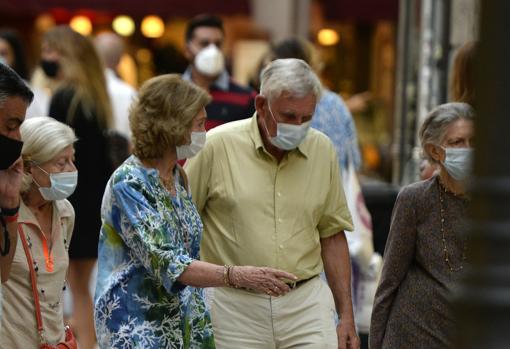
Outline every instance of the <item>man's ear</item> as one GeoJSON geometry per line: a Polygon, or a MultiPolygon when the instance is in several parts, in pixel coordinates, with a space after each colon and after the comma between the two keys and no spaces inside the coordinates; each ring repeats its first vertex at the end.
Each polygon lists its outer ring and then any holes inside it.
{"type": "Polygon", "coordinates": [[[185,43],[184,54],[187,60],[191,62],[193,59],[194,55],[191,48],[191,42],[189,41],[185,43]]]}
{"type": "Polygon", "coordinates": [[[444,161],[444,157],[445,155],[443,150],[439,147],[433,144],[429,143],[425,145],[424,149],[427,154],[433,159],[438,162],[442,162],[444,161]]]}
{"type": "Polygon", "coordinates": [[[266,102],[266,97],[260,94],[255,97],[255,108],[257,112],[258,115],[265,116],[264,107],[264,106],[266,102]]]}

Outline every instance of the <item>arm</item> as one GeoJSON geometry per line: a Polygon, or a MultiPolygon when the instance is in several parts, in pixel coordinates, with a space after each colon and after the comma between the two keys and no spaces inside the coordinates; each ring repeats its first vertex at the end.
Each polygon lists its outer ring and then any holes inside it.
{"type": "Polygon", "coordinates": [[[353,312],[351,293],[351,267],[349,253],[344,232],[342,231],[332,236],[321,239],[321,250],[324,267],[328,283],[332,291],[336,307],[340,320],[337,330],[339,348],[359,348],[359,339],[356,333],[353,312]]]}
{"type": "Polygon", "coordinates": [[[144,266],[149,273],[159,280],[169,293],[174,293],[180,288],[174,288],[176,281],[182,284],[198,287],[220,287],[230,283],[236,286],[250,288],[263,292],[270,290],[276,295],[282,295],[290,290],[281,278],[296,279],[294,275],[270,268],[236,267],[232,270],[228,278],[229,283],[225,283],[225,267],[192,259],[184,248],[162,241],[157,237],[161,235],[161,230],[166,230],[168,234],[173,234],[173,229],[168,222],[164,220],[159,212],[150,204],[148,199],[137,189],[135,184],[121,182],[113,186],[113,193],[120,210],[121,227],[115,227],[119,234],[128,247],[144,266]]]}
{"type": "MultiPolygon", "coordinates": [[[[20,205],[20,193],[23,171],[23,164],[20,157],[9,169],[0,171],[0,208],[10,209],[14,209],[20,205]]],[[[6,223],[4,228],[3,224],[0,225],[0,246],[3,250],[5,247],[4,234],[6,229],[9,237],[10,245],[8,255],[0,257],[1,282],[3,283],[7,281],[10,273],[11,264],[16,250],[17,240],[17,231],[18,227],[17,220],[17,216],[13,217],[2,217],[3,221],[6,223]]]]}
{"type": "Polygon", "coordinates": [[[412,195],[404,188],[398,197],[394,209],[389,234],[385,249],[383,267],[380,281],[376,292],[371,320],[370,335],[370,349],[381,349],[391,308],[400,284],[405,277],[414,258],[415,253],[416,235],[416,215],[412,195]]]}

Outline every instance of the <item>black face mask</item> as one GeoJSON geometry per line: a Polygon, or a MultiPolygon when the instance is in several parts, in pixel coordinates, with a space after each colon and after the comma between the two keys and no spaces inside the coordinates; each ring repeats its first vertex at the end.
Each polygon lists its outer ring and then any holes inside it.
{"type": "Polygon", "coordinates": [[[0,136],[0,153],[1,151],[0,160],[0,170],[5,170],[9,168],[20,156],[22,150],[23,142],[1,135],[0,136]]]}
{"type": "Polygon", "coordinates": [[[47,77],[54,78],[57,76],[60,66],[58,61],[54,61],[46,60],[42,59],[40,62],[41,67],[47,77]]]}

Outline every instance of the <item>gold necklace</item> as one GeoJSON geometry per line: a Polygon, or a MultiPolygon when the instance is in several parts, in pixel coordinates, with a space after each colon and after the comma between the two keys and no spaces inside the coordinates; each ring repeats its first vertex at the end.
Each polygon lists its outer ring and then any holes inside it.
{"type": "Polygon", "coordinates": [[[173,176],[171,176],[167,179],[166,179],[161,176],[160,175],[160,179],[163,185],[169,192],[173,192],[175,187],[174,183],[173,176]]]}
{"type": "MultiPolygon", "coordinates": [[[[445,219],[444,218],[444,203],[442,194],[442,190],[447,191],[445,187],[444,190],[438,180],[438,187],[440,206],[440,217],[441,231],[443,247],[444,257],[445,261],[448,266],[450,272],[454,272],[461,271],[463,267],[462,263],[458,268],[454,268],[452,264],[451,265],[449,250],[448,252],[446,241],[446,232],[444,226],[445,219]]],[[[466,243],[464,242],[462,257],[462,262],[466,261],[466,243]]]]}

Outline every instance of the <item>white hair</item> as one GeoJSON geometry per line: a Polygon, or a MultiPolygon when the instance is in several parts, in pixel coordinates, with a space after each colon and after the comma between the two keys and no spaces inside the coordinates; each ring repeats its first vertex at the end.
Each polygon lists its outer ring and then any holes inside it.
{"type": "Polygon", "coordinates": [[[293,58],[279,59],[273,61],[266,66],[261,73],[261,84],[260,88],[261,94],[270,99],[278,98],[285,92],[293,96],[300,98],[304,97],[312,93],[316,98],[318,103],[322,93],[322,88],[320,80],[307,63],[302,60],[293,58]]]}
{"type": "MultiPolygon", "coordinates": [[[[25,166],[29,166],[34,163],[41,164],[51,160],[67,147],[73,144],[77,139],[73,129],[67,125],[56,120],[50,117],[33,117],[24,121],[20,128],[21,138],[23,142],[22,152],[22,156],[25,166]]],[[[21,192],[27,191],[33,180],[31,174],[24,173],[21,192]]]]}

